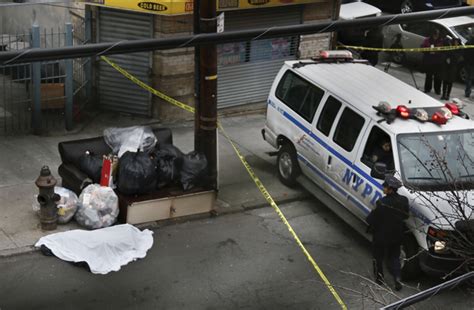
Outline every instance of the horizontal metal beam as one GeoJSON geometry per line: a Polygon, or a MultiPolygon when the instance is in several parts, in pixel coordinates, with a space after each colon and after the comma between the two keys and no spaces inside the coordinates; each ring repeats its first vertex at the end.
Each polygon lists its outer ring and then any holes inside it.
{"type": "Polygon", "coordinates": [[[266,39],[284,36],[303,35],[331,32],[338,30],[357,27],[372,27],[383,26],[391,24],[406,23],[418,21],[452,17],[474,14],[474,6],[449,9],[419,12],[406,14],[389,15],[353,20],[346,20],[330,21],[313,24],[297,25],[256,29],[218,33],[190,35],[176,38],[132,40],[108,43],[98,43],[79,46],[58,48],[35,48],[19,51],[0,52],[0,65],[38,61],[96,56],[118,54],[145,51],[160,50],[185,47],[191,47],[208,43],[218,44],[232,42],[266,39]]]}
{"type": "Polygon", "coordinates": [[[388,310],[403,309],[409,306],[429,298],[435,295],[440,293],[445,290],[450,289],[474,277],[474,270],[467,273],[445,282],[413,295],[381,308],[379,310],[388,310]]]}

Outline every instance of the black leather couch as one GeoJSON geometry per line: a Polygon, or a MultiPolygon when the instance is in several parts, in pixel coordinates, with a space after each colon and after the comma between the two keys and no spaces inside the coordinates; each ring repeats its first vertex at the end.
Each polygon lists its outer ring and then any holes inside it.
{"type": "MultiPolygon", "coordinates": [[[[58,146],[59,151],[62,162],[58,169],[58,173],[62,179],[62,186],[67,188],[79,195],[86,186],[93,183],[91,179],[83,172],[79,168],[79,157],[87,151],[89,151],[100,156],[109,154],[112,152],[110,147],[105,142],[104,138],[101,136],[93,138],[60,142],[58,146]]],[[[158,128],[152,130],[157,138],[159,144],[172,144],[172,131],[168,128],[158,128]]]]}

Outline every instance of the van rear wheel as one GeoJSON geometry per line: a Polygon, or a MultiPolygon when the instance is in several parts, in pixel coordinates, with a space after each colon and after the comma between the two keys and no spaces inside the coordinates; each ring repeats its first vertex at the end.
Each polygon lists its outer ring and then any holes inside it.
{"type": "Polygon", "coordinates": [[[418,244],[415,238],[411,235],[406,235],[402,243],[400,259],[401,261],[401,275],[403,280],[410,280],[414,279],[421,273],[421,269],[419,264],[419,260],[418,256],[419,248],[418,244]]]}
{"type": "Polygon", "coordinates": [[[281,182],[288,187],[292,187],[296,186],[296,179],[300,172],[299,166],[297,160],[296,153],[295,149],[291,145],[286,143],[281,146],[278,152],[277,160],[278,176],[281,182]]]}

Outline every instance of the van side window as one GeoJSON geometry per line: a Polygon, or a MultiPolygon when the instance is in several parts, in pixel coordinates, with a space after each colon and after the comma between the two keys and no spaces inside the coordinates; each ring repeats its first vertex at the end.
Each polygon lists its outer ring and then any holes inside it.
{"type": "Polygon", "coordinates": [[[362,128],[365,122],[364,118],[349,108],[345,108],[342,114],[337,126],[334,134],[333,141],[335,142],[344,149],[349,152],[353,151],[354,146],[362,128]]]}
{"type": "Polygon", "coordinates": [[[329,135],[332,125],[342,104],[339,100],[331,96],[329,96],[324,106],[319,118],[317,125],[317,129],[327,136],[329,135]]]}
{"type": "Polygon", "coordinates": [[[361,160],[364,164],[371,168],[373,167],[374,163],[379,162],[385,163],[388,170],[394,170],[394,165],[393,152],[389,135],[382,130],[378,127],[374,126],[371,131],[368,138],[361,160]]]}
{"type": "Polygon", "coordinates": [[[290,71],[287,71],[283,77],[277,88],[276,93],[277,98],[284,102],[287,106],[297,113],[307,121],[311,122],[322,98],[324,94],[324,91],[312,84],[306,81],[290,71]]]}

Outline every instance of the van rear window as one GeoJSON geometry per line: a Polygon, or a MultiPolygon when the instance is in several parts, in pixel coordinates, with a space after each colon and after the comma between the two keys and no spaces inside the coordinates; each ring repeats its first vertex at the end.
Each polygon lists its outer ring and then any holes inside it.
{"type": "Polygon", "coordinates": [[[291,109],[305,119],[306,121],[311,122],[322,98],[324,94],[323,90],[303,79],[290,71],[287,71],[284,75],[279,84],[276,91],[276,96],[291,109]]]}

